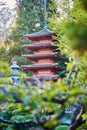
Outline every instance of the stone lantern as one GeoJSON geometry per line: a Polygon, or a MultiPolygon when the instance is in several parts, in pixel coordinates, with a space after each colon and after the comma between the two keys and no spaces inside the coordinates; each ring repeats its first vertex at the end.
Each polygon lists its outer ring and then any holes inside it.
{"type": "Polygon", "coordinates": [[[71,124],[71,120],[74,108],[70,105],[68,105],[65,109],[63,113],[60,115],[59,119],[62,124],[66,125],[70,125],[71,124]]]}
{"type": "Polygon", "coordinates": [[[11,75],[10,76],[12,79],[12,84],[14,85],[18,85],[20,82],[18,74],[19,75],[20,68],[18,64],[17,66],[17,61],[13,61],[11,66],[10,67],[11,71],[11,75]]]}

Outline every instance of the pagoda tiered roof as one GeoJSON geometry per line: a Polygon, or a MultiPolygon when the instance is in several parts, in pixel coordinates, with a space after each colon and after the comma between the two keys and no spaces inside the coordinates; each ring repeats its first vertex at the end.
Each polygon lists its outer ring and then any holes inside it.
{"type": "Polygon", "coordinates": [[[42,59],[56,59],[62,61],[66,59],[62,57],[61,56],[60,57],[56,51],[55,53],[41,54],[31,54],[21,55],[23,56],[30,60],[35,61],[42,59]]]}
{"type": "Polygon", "coordinates": [[[46,64],[39,64],[27,65],[23,65],[22,67],[27,70],[33,71],[42,70],[52,69],[56,69],[57,71],[61,71],[66,69],[60,66],[56,63],[51,64],[53,63],[46,63],[48,64],[44,63],[46,64]]]}
{"type": "Polygon", "coordinates": [[[40,40],[38,39],[42,40],[41,39],[53,38],[51,37],[56,36],[56,34],[52,32],[48,29],[47,28],[45,29],[41,29],[43,30],[30,34],[23,35],[26,37],[30,40],[33,41],[40,40]]]}
{"type": "Polygon", "coordinates": [[[27,78],[27,80],[28,80],[33,82],[35,79],[35,77],[41,81],[52,80],[55,78],[56,80],[59,76],[55,74],[59,71],[62,71],[66,69],[62,67],[57,63],[56,62],[55,64],[56,60],[61,61],[63,61],[67,59],[59,55],[60,50],[57,50],[57,53],[56,50],[58,48],[56,44],[54,43],[57,42],[53,40],[52,37],[57,35],[55,33],[50,31],[48,28],[45,28],[40,31],[30,34],[26,34],[25,37],[26,37],[30,40],[34,42],[35,43],[31,44],[23,45],[23,47],[25,47],[30,50],[35,52],[33,53],[35,54],[25,54],[21,56],[23,56],[30,60],[34,61],[34,64],[30,65],[23,65],[22,67],[26,70],[31,71],[33,72],[33,76],[27,78]]]}

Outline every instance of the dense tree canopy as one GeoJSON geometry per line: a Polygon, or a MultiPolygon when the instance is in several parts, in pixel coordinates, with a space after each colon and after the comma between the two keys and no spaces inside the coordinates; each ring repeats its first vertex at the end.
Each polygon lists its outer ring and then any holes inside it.
{"type": "MultiPolygon", "coordinates": [[[[61,50],[62,54],[64,54],[68,56],[69,58],[69,62],[67,65],[67,69],[68,71],[71,70],[66,81],[69,85],[71,89],[70,88],[72,94],[73,90],[77,93],[81,92],[81,94],[76,94],[78,98],[76,99],[79,99],[80,95],[84,100],[83,99],[84,108],[85,106],[86,108],[86,104],[85,104],[87,100],[85,94],[87,82],[87,59],[87,50],[86,52],[87,44],[87,32],[86,34],[87,28],[87,22],[86,24],[87,16],[87,12],[86,7],[87,3],[86,0],[82,1],[78,0],[74,0],[73,3],[73,7],[68,9],[65,16],[61,16],[61,12],[58,18],[57,14],[53,14],[51,19],[49,19],[50,23],[50,25],[49,26],[58,33],[58,35],[57,39],[58,39],[60,43],[59,46],[61,50]],[[74,70],[75,71],[78,70],[77,73],[78,73],[76,77],[74,74],[74,70]],[[74,88],[75,86],[75,90],[74,88]]],[[[83,114],[81,117],[84,119],[82,120],[86,119],[86,113],[86,111],[85,112],[85,114],[83,114]],[[82,116],[85,115],[85,117],[84,116],[82,116]]],[[[73,100],[75,100],[76,98],[75,96],[75,99],[72,99],[71,101],[73,104],[73,100]]],[[[74,128],[75,130],[74,126],[71,126],[73,130],[74,128]]],[[[64,4],[65,7],[67,7],[67,2],[66,5],[64,4]]],[[[84,125],[83,127],[84,129],[86,127],[86,123],[84,128],[84,125]]],[[[64,14],[66,10],[65,8],[64,12],[64,14]]],[[[81,127],[80,129],[82,129],[81,127]]]]}
{"type": "MultiPolygon", "coordinates": [[[[12,29],[12,31],[8,37],[6,38],[5,42],[5,46],[8,46],[9,47],[7,57],[8,55],[8,61],[11,61],[12,58],[15,57],[19,59],[20,60],[24,60],[22,59],[21,59],[21,55],[24,50],[24,48],[22,48],[22,44],[30,43],[28,42],[30,41],[25,38],[24,38],[23,34],[24,35],[28,33],[32,33],[41,29],[42,28],[44,23],[42,22],[44,22],[43,18],[44,18],[43,10],[44,10],[43,6],[43,2],[42,0],[40,1],[35,1],[29,0],[31,1],[25,0],[19,0],[18,3],[18,9],[17,14],[18,16],[16,20],[15,25],[12,29]],[[14,53],[11,52],[14,50],[14,53]],[[19,56],[20,58],[18,58],[19,56]]],[[[4,50],[4,47],[3,48],[4,50]]],[[[2,55],[3,57],[3,54],[2,55]]],[[[4,58],[5,60],[5,57],[4,58]]]]}

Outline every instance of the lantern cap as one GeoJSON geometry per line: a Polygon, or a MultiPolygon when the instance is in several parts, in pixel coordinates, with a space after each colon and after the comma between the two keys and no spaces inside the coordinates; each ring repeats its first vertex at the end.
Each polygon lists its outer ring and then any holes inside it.
{"type": "Polygon", "coordinates": [[[20,69],[20,67],[21,66],[17,65],[17,61],[13,61],[11,66],[9,67],[12,69],[20,69]]]}

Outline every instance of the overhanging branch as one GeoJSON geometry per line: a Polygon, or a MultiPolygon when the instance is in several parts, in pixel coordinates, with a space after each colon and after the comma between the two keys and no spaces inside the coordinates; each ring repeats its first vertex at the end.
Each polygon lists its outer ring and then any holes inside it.
{"type": "Polygon", "coordinates": [[[38,122],[34,120],[29,120],[20,122],[18,121],[13,121],[7,120],[2,117],[0,117],[0,121],[4,123],[10,124],[19,125],[29,124],[33,124],[38,125],[38,122]]]}

